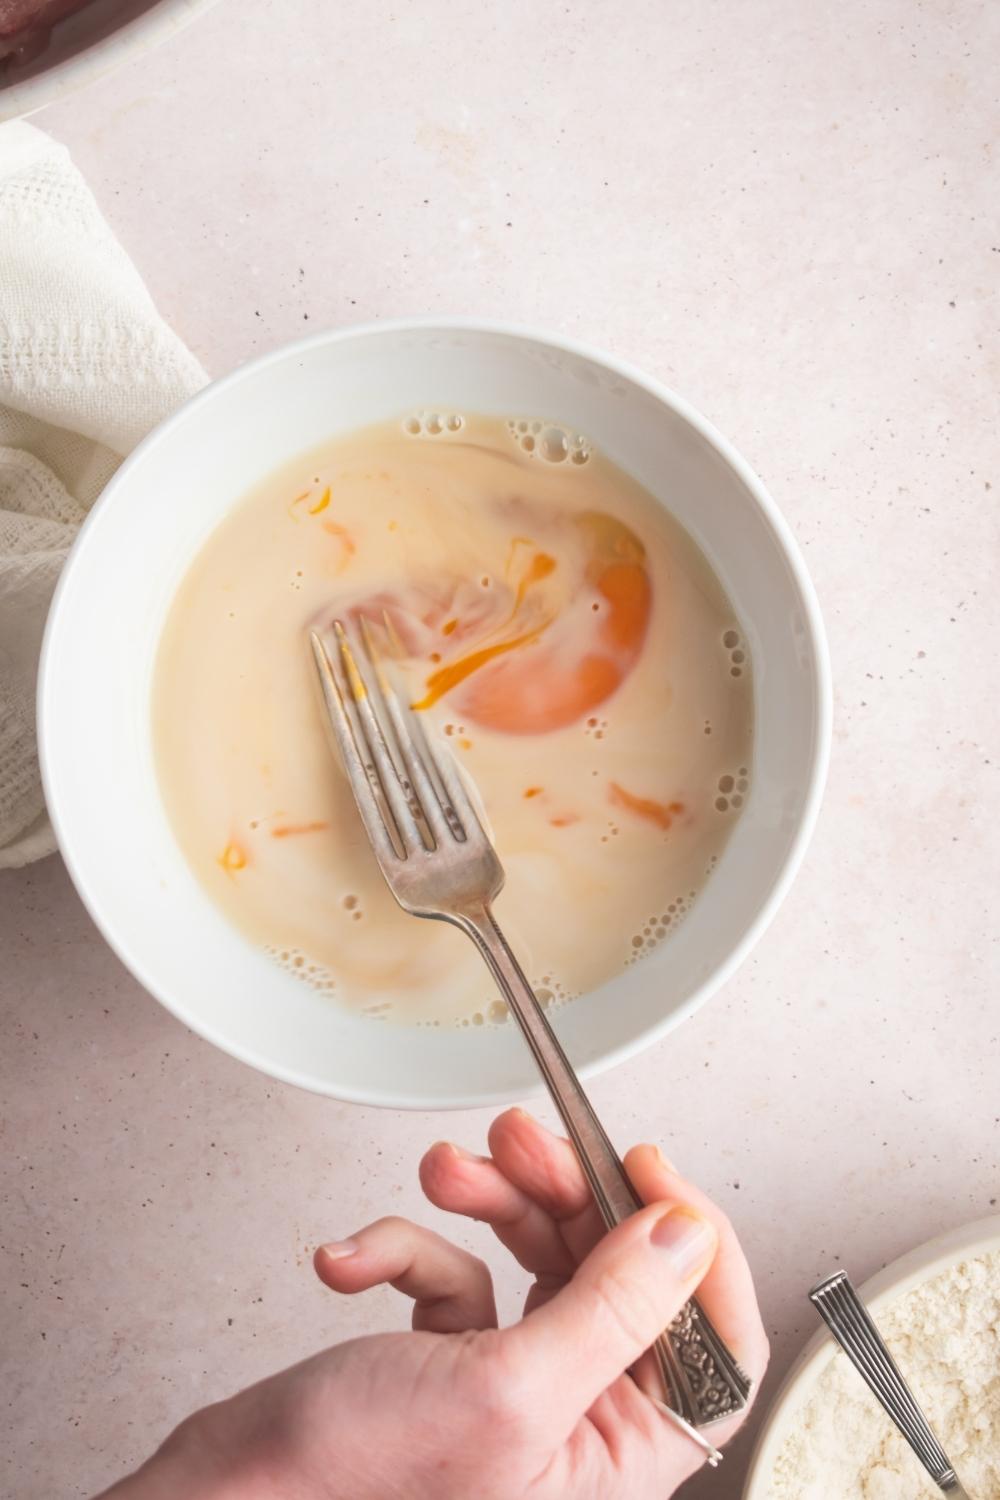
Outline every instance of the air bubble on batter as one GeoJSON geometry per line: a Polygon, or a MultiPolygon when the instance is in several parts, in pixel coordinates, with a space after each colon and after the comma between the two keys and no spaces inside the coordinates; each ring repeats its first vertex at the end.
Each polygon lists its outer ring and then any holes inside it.
{"type": "MultiPolygon", "coordinates": [[[[481,1001],[478,1009],[456,1018],[452,1024],[459,1028],[479,1027],[492,1028],[506,1025],[510,1018],[509,1008],[503,1000],[494,998],[481,1001]]],[[[567,990],[557,978],[550,974],[545,974],[532,983],[532,988],[539,1002],[545,1011],[552,1011],[576,998],[576,993],[567,990]]]]}
{"type": "Polygon", "coordinates": [[[585,721],[584,728],[584,734],[598,740],[602,740],[608,732],[609,728],[609,721],[592,716],[585,721]]]}
{"type": "Polygon", "coordinates": [[[532,982],[532,988],[539,1003],[546,1011],[557,1009],[574,997],[556,976],[546,973],[538,980],[532,982]]]}
{"type": "Polygon", "coordinates": [[[567,433],[561,428],[553,426],[544,428],[538,439],[538,449],[540,456],[548,462],[556,464],[563,463],[569,455],[571,447],[567,433]]]}
{"type": "Polygon", "coordinates": [[[725,630],[722,635],[722,645],[729,655],[730,665],[730,675],[734,678],[740,678],[747,663],[747,650],[745,642],[736,628],[730,627],[725,630]]]}
{"type": "Polygon", "coordinates": [[[265,951],[284,972],[322,994],[332,994],[336,988],[334,977],[325,967],[310,960],[308,955],[294,949],[281,949],[269,945],[265,951]]]}
{"type": "Polygon", "coordinates": [[[415,437],[437,437],[444,433],[458,433],[465,425],[465,417],[459,413],[442,413],[435,411],[410,413],[402,422],[403,431],[408,435],[415,437]]]}
{"type": "Polygon", "coordinates": [[[746,767],[740,767],[738,773],[724,773],[717,779],[717,795],[714,800],[714,808],[721,813],[725,813],[731,810],[740,810],[744,803],[749,786],[746,767]]]}
{"type": "Polygon", "coordinates": [[[559,465],[568,462],[578,465],[586,464],[591,457],[592,449],[588,439],[583,435],[556,423],[543,423],[542,421],[510,418],[506,424],[508,434],[527,456],[550,464],[559,465]]]}
{"type": "Polygon", "coordinates": [[[630,940],[630,950],[625,961],[627,967],[636,962],[656,949],[676,928],[688,911],[697,893],[693,892],[688,896],[679,895],[669,903],[665,912],[651,916],[644,924],[641,930],[635,933],[630,940]]]}

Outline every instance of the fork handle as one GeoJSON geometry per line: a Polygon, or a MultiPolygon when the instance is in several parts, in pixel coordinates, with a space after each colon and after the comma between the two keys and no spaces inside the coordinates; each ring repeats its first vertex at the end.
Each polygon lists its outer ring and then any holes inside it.
{"type": "MultiPolygon", "coordinates": [[[[465,913],[459,924],[476,943],[527,1042],[578,1155],[603,1220],[609,1229],[644,1206],[633,1188],[623,1166],[528,981],[488,906],[465,913]]],[[[654,1349],[670,1407],[689,1423],[700,1427],[741,1410],[746,1405],[751,1384],[696,1300],[692,1298],[657,1341],[654,1349]]]]}
{"type": "Polygon", "coordinates": [[[810,1299],[851,1362],[939,1488],[953,1500],[970,1500],[940,1442],[915,1398],[871,1316],[845,1271],[841,1270],[827,1277],[809,1292],[810,1299]]]}

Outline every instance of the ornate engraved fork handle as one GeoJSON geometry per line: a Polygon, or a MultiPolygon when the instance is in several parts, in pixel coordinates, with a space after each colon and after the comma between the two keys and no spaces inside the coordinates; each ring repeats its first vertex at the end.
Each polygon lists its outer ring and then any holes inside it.
{"type": "MultiPolygon", "coordinates": [[[[619,1158],[516,959],[488,907],[484,906],[452,919],[476,942],[533,1054],[581,1162],[603,1220],[610,1229],[642,1207],[619,1158]]],[[[751,1384],[695,1299],[688,1303],[654,1347],[670,1406],[689,1423],[700,1427],[741,1410],[747,1402],[751,1384]]]]}

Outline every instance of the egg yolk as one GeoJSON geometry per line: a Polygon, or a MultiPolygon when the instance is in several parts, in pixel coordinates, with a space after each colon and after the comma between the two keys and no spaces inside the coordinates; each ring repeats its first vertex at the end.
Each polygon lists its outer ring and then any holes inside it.
{"type": "Polygon", "coordinates": [[[386,594],[357,603],[351,614],[387,617],[406,655],[433,665],[412,705],[423,711],[447,696],[464,721],[509,734],[539,734],[565,727],[592,713],[618,689],[641,655],[652,606],[652,592],[643,544],[625,524],[604,513],[590,512],[560,520],[568,545],[562,550],[547,537],[547,549],[535,547],[527,537],[512,537],[506,583],[488,591],[468,580],[414,589],[412,598],[386,594]]]}

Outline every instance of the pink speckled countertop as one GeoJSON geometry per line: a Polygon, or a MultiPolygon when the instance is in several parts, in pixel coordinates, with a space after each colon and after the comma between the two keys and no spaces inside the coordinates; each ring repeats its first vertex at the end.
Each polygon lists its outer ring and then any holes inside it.
{"type": "MultiPolygon", "coordinates": [[[[593,1087],[616,1141],[655,1137],[733,1213],[754,1262],[774,1349],[771,1386],[815,1324],[804,1293],[816,1276],[843,1261],[860,1277],[946,1225],[987,1213],[997,1200],[997,904],[1000,741],[995,655],[1000,636],[996,188],[998,8],[984,0],[845,0],[835,8],[782,0],[710,7],[678,0],[486,6],[461,0],[323,6],[312,0],[229,0],[167,48],[42,114],[37,122],[69,144],[163,310],[214,373],[312,328],[404,313],[458,311],[534,323],[600,343],[656,373],[698,404],[748,455],[796,529],[825,606],[838,688],[834,758],[825,809],[802,877],[757,953],[711,1005],[659,1048],[593,1087]]],[[[406,1314],[391,1292],[339,1305],[312,1280],[308,1248],[386,1210],[420,1213],[414,1170],[423,1146],[444,1133],[478,1146],[487,1116],[406,1117],[338,1105],[267,1081],[190,1036],[134,984],[93,930],[57,859],[0,880],[3,1303],[0,1492],[20,1500],[87,1496],[138,1460],[189,1409],[342,1336],[387,1326],[406,1314]]],[[[742,1437],[719,1474],[694,1480],[687,1500],[737,1500],[750,1444],[742,1437]]],[[[501,1299],[509,1312],[520,1282],[504,1269],[501,1299]]]]}

